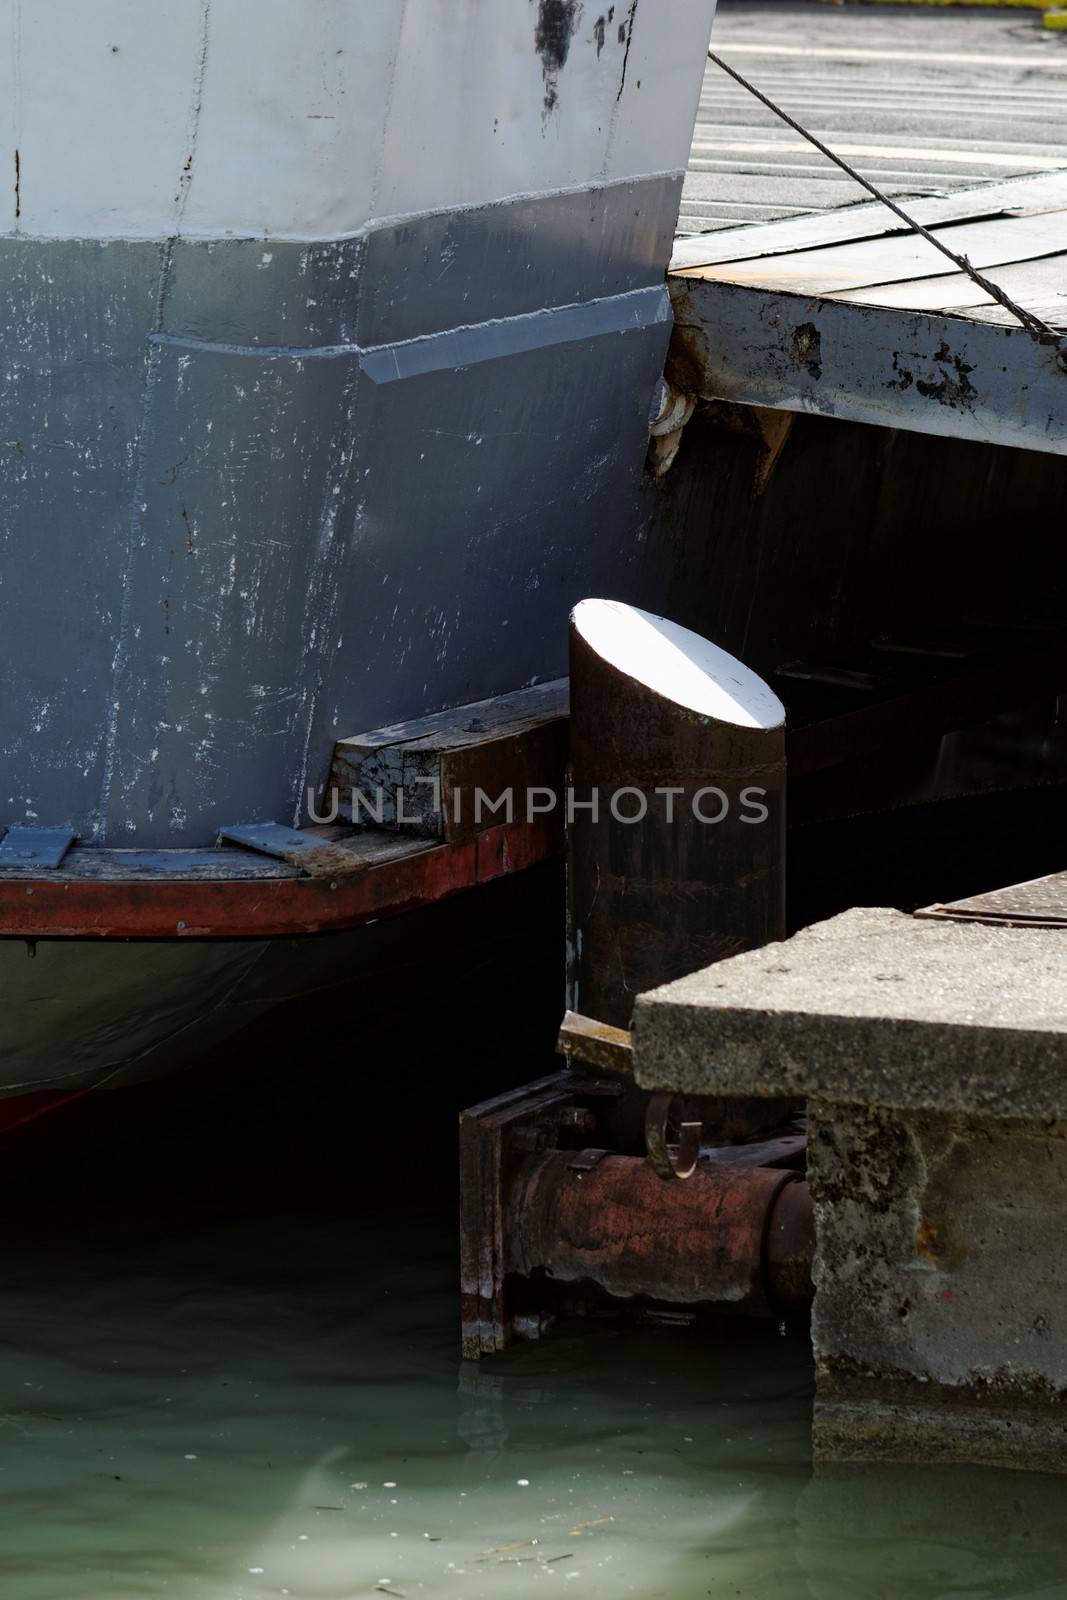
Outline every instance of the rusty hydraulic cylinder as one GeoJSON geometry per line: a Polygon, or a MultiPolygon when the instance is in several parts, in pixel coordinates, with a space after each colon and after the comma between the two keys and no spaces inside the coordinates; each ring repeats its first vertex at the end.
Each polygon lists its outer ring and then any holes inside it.
{"type": "Polygon", "coordinates": [[[628,1028],[635,995],[723,958],[784,937],[784,710],[772,691],[740,662],[689,630],[620,602],[585,599],[571,616],[571,744],[568,801],[568,1007],[600,1022],[628,1028]]]}
{"type": "Polygon", "coordinates": [[[509,1196],[506,1228],[510,1271],[528,1278],[541,1271],[554,1282],[592,1284],[616,1298],[641,1297],[674,1304],[714,1306],[716,1310],[766,1317],[804,1310],[810,1303],[814,1229],[808,1185],[792,1173],[766,1168],[737,1168],[704,1163],[687,1183],[664,1184],[644,1160],[595,1152],[553,1152],[532,1158],[517,1178],[509,1196]]]}

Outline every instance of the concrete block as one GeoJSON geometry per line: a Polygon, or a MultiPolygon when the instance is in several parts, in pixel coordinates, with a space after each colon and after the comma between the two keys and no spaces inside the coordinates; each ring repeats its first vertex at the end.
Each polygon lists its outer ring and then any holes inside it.
{"type": "Polygon", "coordinates": [[[1067,1128],[933,1114],[898,1113],[812,1102],[808,1169],[816,1216],[814,1342],[817,1370],[814,1440],[816,1457],[963,1460],[1008,1467],[1067,1471],[1067,1284],[1062,1273],[1062,1242],[1067,1233],[1067,1128]]]}
{"type": "Polygon", "coordinates": [[[1055,928],[1007,928],[922,919],[880,908],[858,908],[804,930],[787,941],[733,957],[638,998],[634,1018],[635,1071],[642,1087],[710,1094],[807,1096],[840,1103],[1018,1118],[1067,1117],[1067,933],[1055,928]]]}
{"type": "Polygon", "coordinates": [[[816,1221],[814,1344],[817,1374],[814,1439],[816,1458],[952,1461],[1067,1472],[1067,1287],[1062,1244],[1067,1234],[1067,931],[919,920],[891,911],[861,908],[811,928],[783,943],[733,958],[640,998],[635,1012],[634,1069],[643,1087],[704,1094],[807,1097],[810,1123],[808,1170],[816,1221]]]}

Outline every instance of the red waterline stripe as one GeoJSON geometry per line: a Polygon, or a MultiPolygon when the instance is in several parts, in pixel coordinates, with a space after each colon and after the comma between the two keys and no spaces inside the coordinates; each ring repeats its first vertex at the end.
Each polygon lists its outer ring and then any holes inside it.
{"type": "Polygon", "coordinates": [[[563,850],[561,819],[551,815],[533,821],[498,825],[461,842],[439,846],[332,878],[213,880],[64,880],[51,877],[0,880],[0,937],[43,938],[166,939],[271,938],[342,931],[427,905],[547,861],[563,850]]]}

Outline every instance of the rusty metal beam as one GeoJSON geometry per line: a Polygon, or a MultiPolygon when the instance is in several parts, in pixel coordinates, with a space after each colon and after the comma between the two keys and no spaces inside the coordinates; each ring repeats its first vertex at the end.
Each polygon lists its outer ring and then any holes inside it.
{"type": "Polygon", "coordinates": [[[1067,640],[1061,637],[1023,651],[1016,647],[998,658],[988,656],[918,686],[913,683],[894,694],[881,693],[874,702],[790,729],[787,741],[789,777],[793,781],[882,751],[895,741],[911,742],[927,735],[959,730],[1043,693],[1053,694],[1067,683],[1067,640]]]}
{"type": "Polygon", "coordinates": [[[978,923],[993,926],[1067,928],[1067,870],[946,904],[934,904],[917,911],[915,915],[919,917],[978,923]]]}
{"type": "Polygon", "coordinates": [[[558,1073],[506,1093],[463,1112],[459,1123],[460,1215],[460,1272],[463,1357],[472,1360],[503,1349],[523,1332],[517,1323],[508,1281],[505,1199],[518,1160],[539,1142],[554,1138],[564,1111],[575,1106],[576,1080],[571,1073],[558,1073]]]}
{"type": "Polygon", "coordinates": [[[675,314],[675,366],[684,366],[690,390],[703,398],[795,412],[809,412],[852,421],[1067,455],[1067,375],[1057,361],[1057,350],[1038,344],[1024,328],[972,321],[963,316],[848,303],[822,297],[702,278],[682,271],[668,280],[675,314]]]}

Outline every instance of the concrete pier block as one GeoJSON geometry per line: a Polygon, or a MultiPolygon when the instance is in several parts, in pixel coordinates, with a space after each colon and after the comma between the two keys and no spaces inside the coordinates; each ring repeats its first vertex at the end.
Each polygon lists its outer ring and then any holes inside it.
{"type": "Polygon", "coordinates": [[[958,1460],[1045,1470],[1067,1469],[1067,1285],[1062,1274],[1063,1245],[1067,1234],[1067,1143],[1062,1125],[1040,1126],[934,1114],[907,1114],[814,1102],[811,1110],[811,1175],[817,1227],[816,1296],[813,1324],[818,1376],[814,1439],[816,1457],[958,1460]]]}
{"type": "Polygon", "coordinates": [[[817,1376],[814,1445],[817,1458],[958,1461],[1058,1472],[1067,1469],[1067,933],[1058,929],[985,927],[867,909],[848,912],[778,945],[736,957],[640,998],[635,1015],[635,1067],[643,1087],[710,1094],[805,1095],[810,1117],[809,1170],[817,1230],[813,1332],[817,1376]]]}

